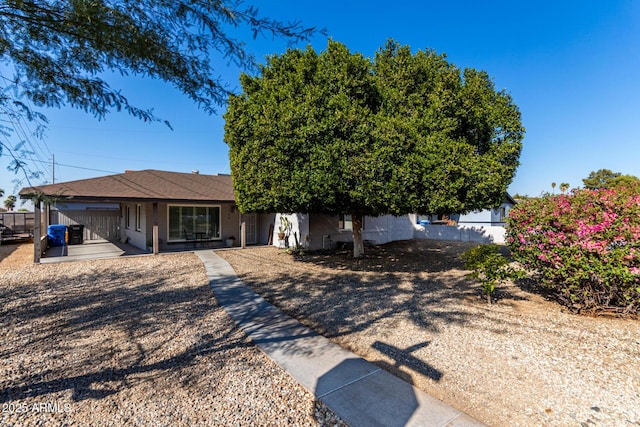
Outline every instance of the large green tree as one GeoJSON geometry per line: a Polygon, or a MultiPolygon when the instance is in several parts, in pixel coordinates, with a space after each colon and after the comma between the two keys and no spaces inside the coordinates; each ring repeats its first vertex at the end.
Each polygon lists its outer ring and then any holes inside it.
{"type": "MultiPolygon", "coordinates": [[[[22,119],[46,122],[46,117],[38,111],[38,107],[60,107],[66,105],[81,109],[99,118],[114,110],[123,110],[145,121],[159,121],[150,108],[132,105],[122,93],[102,78],[107,71],[140,76],[167,81],[193,100],[205,112],[214,113],[217,106],[226,101],[230,89],[216,70],[230,63],[246,66],[252,65],[254,61],[243,40],[233,37],[238,29],[249,29],[255,36],[265,33],[295,41],[306,38],[316,30],[300,26],[299,22],[287,23],[260,16],[256,8],[236,0],[8,0],[0,3],[0,95],[0,123],[6,131],[19,126],[22,119]]],[[[20,158],[14,157],[14,166],[20,167],[20,158]]]]}
{"type": "Polygon", "coordinates": [[[624,175],[618,172],[613,172],[608,169],[599,169],[601,170],[591,172],[588,177],[583,179],[584,187],[590,189],[612,188],[612,187],[628,185],[639,180],[640,179],[632,175],[624,175]]]}
{"type": "Polygon", "coordinates": [[[331,41],[325,51],[318,54],[310,47],[303,51],[295,49],[270,57],[257,76],[241,75],[242,93],[230,98],[226,115],[225,140],[230,148],[231,169],[239,207],[242,212],[300,212],[330,214],[350,214],[353,220],[354,256],[363,255],[361,227],[363,216],[464,212],[500,204],[517,168],[524,130],[518,110],[507,93],[497,90],[486,72],[469,69],[462,71],[432,50],[413,52],[408,48],[390,40],[371,60],[349,50],[343,44],[331,41]]]}

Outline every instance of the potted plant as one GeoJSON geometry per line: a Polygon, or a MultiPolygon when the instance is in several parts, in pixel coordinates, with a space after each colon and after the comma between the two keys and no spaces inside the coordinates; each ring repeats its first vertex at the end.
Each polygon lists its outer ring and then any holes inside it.
{"type": "Polygon", "coordinates": [[[291,228],[291,223],[289,219],[287,217],[281,216],[280,219],[280,223],[278,237],[279,240],[284,240],[289,233],[289,232],[291,228]]]}
{"type": "Polygon", "coordinates": [[[233,247],[235,242],[235,237],[233,235],[225,239],[225,242],[227,247],[233,247]]]}

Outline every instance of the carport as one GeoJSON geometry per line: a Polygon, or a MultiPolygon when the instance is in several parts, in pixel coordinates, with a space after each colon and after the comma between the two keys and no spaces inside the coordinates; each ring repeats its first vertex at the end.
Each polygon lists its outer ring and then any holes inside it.
{"type": "Polygon", "coordinates": [[[74,245],[54,246],[46,249],[45,256],[41,258],[40,263],[54,263],[76,261],[81,260],[113,258],[138,255],[150,255],[149,253],[126,243],[118,242],[112,242],[104,240],[94,240],[81,245],[74,245]]]}

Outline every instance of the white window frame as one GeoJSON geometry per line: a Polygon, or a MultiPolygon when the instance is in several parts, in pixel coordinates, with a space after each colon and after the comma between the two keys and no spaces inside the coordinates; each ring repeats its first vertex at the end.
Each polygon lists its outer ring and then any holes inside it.
{"type": "Polygon", "coordinates": [[[499,221],[502,222],[506,222],[506,221],[508,214],[508,210],[505,206],[499,208],[499,221]]]}
{"type": "Polygon", "coordinates": [[[184,226],[181,223],[180,228],[180,239],[171,239],[170,228],[171,224],[170,215],[170,211],[172,207],[179,207],[202,208],[218,208],[218,229],[219,237],[210,237],[210,240],[222,240],[222,205],[208,205],[186,204],[167,204],[166,212],[167,212],[166,220],[167,226],[166,230],[167,234],[167,242],[171,243],[176,242],[182,242],[186,241],[185,237],[183,233],[184,226]]]}
{"type": "Polygon", "coordinates": [[[127,229],[131,229],[131,219],[130,205],[126,205],[125,208],[125,228],[127,229]]]}
{"type": "Polygon", "coordinates": [[[135,223],[136,231],[140,231],[142,230],[141,217],[142,217],[141,212],[141,204],[137,204],[136,207],[136,212],[135,223]]]}
{"type": "MultiPolygon", "coordinates": [[[[338,217],[338,227],[339,231],[352,231],[353,229],[353,222],[351,216],[351,215],[344,214],[340,214],[338,217]],[[346,217],[350,217],[347,221],[346,217]],[[346,224],[350,224],[349,228],[346,224]]],[[[362,230],[363,232],[366,228],[366,223],[365,216],[363,216],[362,219],[362,230]]]]}

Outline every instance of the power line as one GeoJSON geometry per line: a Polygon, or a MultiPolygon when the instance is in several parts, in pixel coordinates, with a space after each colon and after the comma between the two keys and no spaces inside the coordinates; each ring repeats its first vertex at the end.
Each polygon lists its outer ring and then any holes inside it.
{"type": "MultiPolygon", "coordinates": [[[[93,157],[94,158],[116,160],[130,162],[140,162],[149,163],[149,159],[139,159],[108,156],[100,154],[96,154],[84,153],[76,151],[62,150],[56,150],[56,153],[63,153],[72,154],[75,156],[93,157]]],[[[173,159],[168,159],[165,161],[154,161],[155,164],[160,164],[183,165],[193,165],[193,162],[185,162],[177,161],[173,159]]]]}
{"type": "Polygon", "coordinates": [[[116,174],[121,172],[114,171],[97,169],[93,168],[82,167],[78,166],[70,165],[59,163],[56,162],[55,165],[60,166],[78,169],[93,171],[101,172],[110,173],[116,174]]]}
{"type": "MultiPolygon", "coordinates": [[[[21,142],[21,144],[31,147],[31,152],[41,161],[43,160],[35,147],[37,144],[34,145],[29,134],[25,129],[25,127],[30,131],[22,115],[18,112],[3,105],[3,109],[0,113],[6,115],[7,121],[11,124],[11,129],[15,135],[21,142]]],[[[17,166],[19,160],[13,153],[10,148],[9,141],[9,136],[5,132],[4,137],[7,142],[2,144],[10,151],[11,157],[15,160],[17,166]]],[[[45,175],[45,172],[36,166],[36,174],[40,174],[45,175]]],[[[22,169],[26,171],[25,165],[22,165],[22,169]]],[[[39,144],[40,151],[43,151],[39,144]]],[[[30,171],[28,172],[32,173],[34,172],[30,171]]]]}
{"type": "MultiPolygon", "coordinates": [[[[55,162],[55,165],[59,166],[72,168],[99,172],[112,173],[116,174],[120,172],[115,171],[105,170],[100,169],[90,168],[79,166],[71,165],[55,162]]],[[[52,163],[50,162],[37,159],[29,158],[24,158],[24,160],[27,160],[38,163],[44,163],[48,165],[52,163]]],[[[0,155],[2,157],[11,157],[11,156],[4,153],[0,155]]]]}

